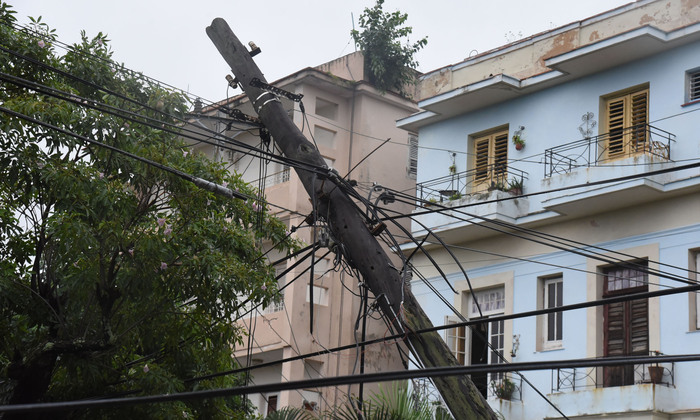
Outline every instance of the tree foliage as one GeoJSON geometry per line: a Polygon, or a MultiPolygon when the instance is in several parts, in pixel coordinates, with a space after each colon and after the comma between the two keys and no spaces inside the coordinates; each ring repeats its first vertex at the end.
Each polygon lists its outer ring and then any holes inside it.
{"type": "Polygon", "coordinates": [[[407,14],[396,11],[392,13],[384,12],[383,7],[384,0],[377,0],[373,8],[365,8],[359,19],[359,25],[363,31],[352,30],[351,34],[357,46],[359,46],[365,57],[365,72],[368,76],[371,83],[383,91],[390,90],[403,93],[405,85],[412,82],[414,78],[414,68],[418,66],[418,62],[414,58],[415,54],[427,44],[427,36],[411,44],[408,38],[412,31],[412,27],[404,25],[407,19],[407,14]],[[401,42],[406,38],[405,44],[401,42]]]}
{"type": "MultiPolygon", "coordinates": [[[[213,195],[176,176],[104,148],[88,144],[73,137],[0,113],[0,400],[1,404],[67,400],[136,393],[148,395],[237,385],[239,378],[226,376],[199,382],[186,379],[237,367],[231,356],[232,348],[242,340],[242,332],[235,324],[244,297],[254,304],[269,304],[276,294],[276,280],[262,253],[262,241],[275,244],[283,251],[295,248],[283,224],[253,200],[233,200],[213,195]]],[[[228,187],[253,197],[255,192],[233,173],[193,152],[176,135],[164,129],[184,117],[189,104],[182,96],[114,63],[106,35],[86,36],[63,55],[57,53],[55,32],[37,18],[28,28],[19,28],[10,6],[0,2],[0,72],[70,93],[78,102],[74,103],[3,81],[0,85],[0,106],[228,187]],[[116,116],[83,105],[102,102],[123,110],[116,116]],[[160,126],[144,125],[145,116],[160,120],[160,126]],[[139,113],[135,122],[126,111],[139,113]],[[113,94],[97,89],[95,85],[109,89],[113,94]]],[[[246,415],[247,406],[241,399],[231,398],[66,413],[70,418],[237,418],[246,415]]]]}

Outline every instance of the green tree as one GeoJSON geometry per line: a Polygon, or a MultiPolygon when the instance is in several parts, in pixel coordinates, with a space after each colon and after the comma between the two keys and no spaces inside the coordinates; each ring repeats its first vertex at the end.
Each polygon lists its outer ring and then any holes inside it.
{"type": "MultiPolygon", "coordinates": [[[[240,378],[229,376],[193,382],[186,379],[237,367],[230,353],[244,333],[235,324],[244,297],[254,304],[268,304],[276,295],[276,281],[263,253],[262,243],[272,243],[283,253],[297,246],[288,236],[284,225],[254,200],[227,199],[207,192],[176,176],[117,153],[0,112],[0,404],[23,403],[111,396],[133,391],[146,395],[239,385],[240,378]]],[[[105,35],[87,36],[61,56],[55,48],[56,34],[37,18],[28,29],[19,28],[10,6],[0,2],[0,72],[72,94],[78,104],[4,81],[0,85],[0,106],[236,190],[254,198],[252,189],[222,166],[190,151],[186,144],[166,128],[184,118],[188,105],[185,98],[115,64],[105,35]],[[117,116],[81,105],[102,102],[123,110],[117,116]],[[127,111],[139,113],[138,121],[150,116],[161,121],[154,127],[127,118],[127,111]],[[114,94],[95,88],[102,85],[114,94]]],[[[248,408],[241,398],[217,399],[65,413],[70,418],[243,418],[248,408]]]]}
{"type": "Polygon", "coordinates": [[[363,31],[352,30],[351,34],[357,46],[359,46],[365,57],[365,73],[369,76],[369,81],[381,90],[393,90],[404,94],[404,86],[414,80],[415,73],[414,68],[418,66],[418,62],[414,59],[414,55],[427,44],[427,36],[411,44],[408,38],[412,31],[412,27],[404,25],[407,19],[407,14],[396,11],[392,13],[382,11],[384,0],[377,0],[373,8],[365,8],[359,19],[359,25],[363,31]],[[401,42],[406,38],[405,44],[401,42]]]}

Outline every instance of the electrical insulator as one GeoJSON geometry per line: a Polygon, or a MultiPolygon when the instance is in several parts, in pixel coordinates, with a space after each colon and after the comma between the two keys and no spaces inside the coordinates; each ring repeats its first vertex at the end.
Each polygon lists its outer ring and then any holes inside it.
{"type": "Polygon", "coordinates": [[[251,49],[250,54],[251,57],[253,57],[261,52],[261,49],[252,41],[251,41],[248,43],[251,49]]]}

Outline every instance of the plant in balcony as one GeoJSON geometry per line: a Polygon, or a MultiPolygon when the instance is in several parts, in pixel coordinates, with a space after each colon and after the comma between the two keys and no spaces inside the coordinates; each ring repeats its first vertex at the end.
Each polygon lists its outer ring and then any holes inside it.
{"type": "Polygon", "coordinates": [[[451,175],[455,175],[457,172],[457,168],[455,163],[454,163],[448,167],[449,174],[451,175]]]}
{"type": "Polygon", "coordinates": [[[522,195],[523,191],[523,179],[513,178],[508,182],[508,192],[509,192],[514,195],[522,195]]]}
{"type": "Polygon", "coordinates": [[[462,198],[462,194],[460,192],[456,192],[450,196],[449,199],[450,200],[457,200],[461,198],[462,198]]]}
{"type": "MultiPolygon", "coordinates": [[[[664,370],[663,366],[659,366],[657,362],[654,365],[648,366],[648,369],[651,383],[657,384],[662,382],[663,374],[663,370],[664,370]]],[[[649,353],[655,356],[663,355],[658,351],[654,350],[649,353]]]]}
{"type": "Polygon", "coordinates": [[[502,380],[496,381],[491,381],[491,387],[493,392],[498,398],[506,400],[510,400],[516,388],[515,383],[505,376],[502,380]]]}
{"type": "Polygon", "coordinates": [[[495,190],[504,191],[504,192],[508,190],[507,187],[507,181],[506,183],[499,181],[498,182],[492,181],[490,187],[489,185],[488,191],[493,191],[495,190]]]}

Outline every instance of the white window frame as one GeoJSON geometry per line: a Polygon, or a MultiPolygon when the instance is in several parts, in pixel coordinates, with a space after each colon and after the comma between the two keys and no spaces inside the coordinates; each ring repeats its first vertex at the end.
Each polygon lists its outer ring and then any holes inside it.
{"type": "MultiPolygon", "coordinates": [[[[689,292],[689,313],[690,317],[689,328],[690,331],[700,331],[700,291],[689,292]]],[[[689,249],[688,276],[689,280],[694,281],[698,281],[698,276],[696,273],[700,268],[700,249],[689,249]]]]}
{"type": "MultiPolygon", "coordinates": [[[[554,312],[556,313],[546,314],[542,317],[542,350],[548,350],[563,348],[563,312],[554,312]],[[549,324],[553,317],[555,333],[555,338],[551,340],[549,338],[549,324]],[[562,326],[560,331],[556,330],[557,317],[561,317],[561,322],[562,326]],[[559,331],[561,338],[556,339],[557,333],[559,331]]],[[[559,293],[563,294],[563,276],[556,276],[542,279],[542,291],[543,295],[542,306],[543,309],[548,309],[555,307],[563,306],[563,296],[557,294],[557,284],[561,284],[561,290],[559,293]],[[549,302],[550,294],[550,285],[555,284],[555,298],[554,305],[550,306],[549,302]],[[557,304],[557,300],[562,303],[557,304]]]]}
{"type": "Polygon", "coordinates": [[[700,67],[694,69],[686,71],[686,90],[685,88],[686,95],[685,102],[688,103],[700,101],[700,67]]]}
{"type": "MultiPolygon", "coordinates": [[[[445,341],[455,358],[464,365],[469,365],[469,353],[466,347],[466,331],[467,327],[461,326],[463,327],[456,327],[445,329],[445,341]]],[[[445,325],[452,325],[462,322],[457,316],[445,316],[445,325]]]]}
{"type": "MultiPolygon", "coordinates": [[[[328,289],[325,287],[314,285],[313,290],[314,295],[313,297],[315,305],[328,306],[328,289]]],[[[306,290],[306,302],[310,304],[310,296],[309,285],[307,285],[306,290]]]]}
{"type": "Polygon", "coordinates": [[[502,314],[505,312],[505,290],[503,286],[475,291],[473,295],[469,294],[469,317],[470,319],[489,316],[489,315],[502,314]],[[479,304],[481,311],[481,315],[475,303],[475,299],[479,304]]]}
{"type": "MultiPolygon", "coordinates": [[[[700,330],[700,292],[696,291],[695,293],[696,303],[696,312],[695,314],[696,330],[700,330]]],[[[695,256],[695,266],[693,271],[697,272],[700,268],[700,250],[697,250],[694,252],[695,256]]],[[[697,278],[694,279],[697,281],[697,278]]],[[[694,276],[697,277],[697,275],[694,276]]]]}
{"type": "Polygon", "coordinates": [[[408,149],[407,176],[411,179],[417,179],[418,161],[418,154],[419,140],[418,135],[409,132],[408,139],[408,149]]]}

